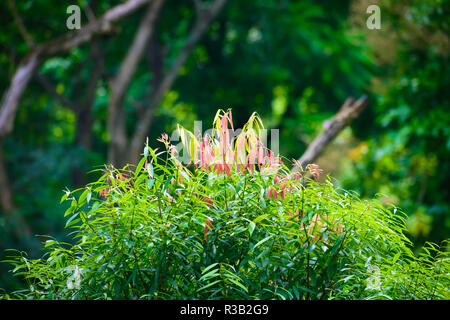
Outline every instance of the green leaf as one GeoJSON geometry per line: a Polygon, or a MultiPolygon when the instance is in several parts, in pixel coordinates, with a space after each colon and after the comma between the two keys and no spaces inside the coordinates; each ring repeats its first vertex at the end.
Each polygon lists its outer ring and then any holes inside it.
{"type": "Polygon", "coordinates": [[[310,289],[307,288],[302,286],[298,286],[298,289],[302,290],[300,291],[308,292],[312,294],[315,294],[315,292],[310,289]]]}
{"type": "Polygon", "coordinates": [[[392,261],[392,265],[394,265],[397,261],[399,258],[401,254],[401,252],[399,252],[393,257],[392,261]]]}
{"type": "Polygon", "coordinates": [[[335,255],[337,251],[340,248],[341,244],[341,243],[345,234],[346,233],[342,233],[338,238],[331,251],[331,255],[335,255]]]}
{"type": "Polygon", "coordinates": [[[218,266],[218,263],[214,263],[205,268],[202,272],[202,274],[204,274],[209,270],[216,266],[217,264],[218,266]]]}
{"type": "Polygon", "coordinates": [[[61,203],[67,199],[67,198],[70,194],[70,192],[69,191],[65,191],[65,193],[62,197],[60,203],[61,203]]]}
{"type": "Polygon", "coordinates": [[[212,286],[220,282],[221,282],[221,280],[217,280],[204,286],[197,290],[197,292],[203,290],[212,286]]]}
{"type": "MultiPolygon", "coordinates": [[[[65,227],[68,227],[72,221],[73,220],[80,214],[78,213],[73,214],[71,217],[70,217],[66,223],[65,227]]],[[[77,221],[74,221],[75,224],[77,221]]]]}
{"type": "Polygon", "coordinates": [[[252,235],[256,225],[255,224],[253,221],[250,221],[249,226],[248,224],[249,236],[251,236],[252,235]]]}
{"type": "Polygon", "coordinates": [[[229,278],[229,282],[230,281],[235,284],[241,288],[247,293],[248,293],[248,289],[242,284],[238,281],[232,278],[229,278]]]}
{"type": "Polygon", "coordinates": [[[151,190],[155,182],[155,179],[152,179],[152,178],[148,180],[147,186],[149,190],[151,190]]]}
{"type": "Polygon", "coordinates": [[[152,164],[150,163],[148,163],[147,168],[148,173],[150,177],[150,178],[154,178],[154,169],[152,164]]]}
{"type": "Polygon", "coordinates": [[[255,245],[253,248],[253,250],[257,247],[261,245],[263,243],[267,241],[273,237],[275,235],[270,235],[272,236],[269,236],[261,240],[257,243],[255,245]]]}
{"type": "Polygon", "coordinates": [[[188,175],[185,171],[181,170],[179,170],[179,173],[188,181],[190,181],[190,179],[188,175]]]}
{"type": "Polygon", "coordinates": [[[215,269],[203,275],[199,280],[201,281],[205,281],[211,278],[213,278],[217,276],[219,276],[218,269],[215,269]]]}
{"type": "Polygon", "coordinates": [[[253,220],[254,223],[257,223],[263,220],[268,216],[270,215],[268,214],[264,214],[262,215],[261,215],[253,220]]]}
{"type": "Polygon", "coordinates": [[[139,175],[141,171],[146,159],[144,158],[142,158],[138,164],[138,167],[137,165],[135,173],[134,175],[135,177],[139,175]]]}
{"type": "Polygon", "coordinates": [[[74,211],[75,211],[77,207],[77,203],[75,199],[73,201],[72,199],[71,205],[65,212],[64,217],[65,217],[70,214],[74,211]]]}
{"type": "Polygon", "coordinates": [[[337,262],[335,258],[332,258],[328,264],[327,273],[329,279],[334,279],[332,278],[336,275],[337,269],[337,262]]]}
{"type": "Polygon", "coordinates": [[[173,174],[169,176],[167,180],[164,184],[163,189],[166,190],[168,189],[170,183],[174,176],[173,174]]]}
{"type": "Polygon", "coordinates": [[[82,205],[86,199],[88,194],[91,191],[88,189],[86,189],[81,195],[78,201],[79,204],[82,205]]]}

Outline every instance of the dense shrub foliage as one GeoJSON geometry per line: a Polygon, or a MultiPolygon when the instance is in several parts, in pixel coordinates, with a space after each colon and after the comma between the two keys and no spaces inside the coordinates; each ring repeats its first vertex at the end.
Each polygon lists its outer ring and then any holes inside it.
{"type": "Polygon", "coordinates": [[[62,196],[72,204],[65,214],[68,218],[66,227],[72,230],[76,244],[62,243],[50,238],[45,244],[47,251],[41,259],[29,260],[23,252],[9,260],[15,267],[14,272],[26,279],[28,286],[25,290],[9,294],[6,298],[63,299],[448,299],[450,265],[448,253],[439,251],[439,246],[428,244],[419,258],[410,251],[411,244],[403,234],[405,226],[404,215],[394,207],[387,208],[377,201],[361,201],[355,194],[337,189],[329,178],[326,183],[317,183],[314,178],[320,172],[315,165],[292,173],[286,164],[263,147],[258,136],[262,125],[257,116],[253,116],[238,137],[228,137],[228,125],[232,124],[231,113],[218,113],[215,123],[216,134],[200,138],[179,127],[182,145],[192,161],[186,166],[179,161],[180,149],[173,147],[165,134],[161,139],[168,151],[159,152],[147,146],[142,159],[136,168],[129,166],[119,170],[108,166],[98,181],[62,196]]]}

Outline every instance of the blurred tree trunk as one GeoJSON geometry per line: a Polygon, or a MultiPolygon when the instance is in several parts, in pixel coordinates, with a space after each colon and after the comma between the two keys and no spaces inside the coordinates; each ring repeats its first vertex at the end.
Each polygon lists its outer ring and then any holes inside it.
{"type": "MultiPolygon", "coordinates": [[[[101,39],[94,39],[91,45],[91,53],[93,64],[83,98],[79,103],[79,105],[76,110],[76,115],[77,121],[75,137],[75,145],[80,147],[89,152],[92,148],[93,140],[93,131],[92,127],[93,123],[93,107],[95,100],[98,83],[101,79],[103,71],[104,65],[103,55],[101,49],[101,39]]],[[[72,171],[72,179],[75,187],[80,187],[86,185],[88,181],[87,174],[82,168],[75,166],[72,171]]]]}
{"type": "Polygon", "coordinates": [[[120,67],[118,74],[110,81],[110,97],[108,107],[108,131],[109,135],[108,158],[108,162],[117,167],[123,167],[127,162],[128,141],[126,131],[126,121],[124,103],[127,90],[134,75],[138,64],[151,37],[153,32],[155,23],[159,15],[160,10],[165,0],[154,0],[148,7],[137,30],[132,43],[120,67]]]}
{"type": "Polygon", "coordinates": [[[154,112],[157,106],[160,104],[166,93],[172,86],[179,74],[179,70],[184,64],[188,56],[207,30],[214,19],[223,7],[227,0],[216,0],[209,3],[204,3],[199,0],[194,1],[196,9],[196,21],[183,47],[169,69],[153,92],[150,102],[146,109],[145,113],[140,117],[135,129],[131,142],[130,150],[127,159],[129,163],[136,164],[144,147],[145,138],[148,136],[154,117],[154,112]]]}
{"type": "Polygon", "coordinates": [[[3,142],[4,141],[0,140],[0,202],[2,210],[6,212],[12,212],[15,208],[13,201],[13,194],[11,186],[8,178],[8,174],[6,168],[3,150],[3,142]]]}
{"type": "Polygon", "coordinates": [[[5,214],[7,220],[15,220],[18,225],[14,230],[15,235],[18,237],[24,237],[29,238],[31,235],[31,229],[23,218],[23,217],[18,215],[14,215],[14,211],[17,210],[13,200],[13,193],[11,185],[9,179],[4,156],[3,143],[3,139],[0,139],[0,206],[2,210],[5,214]]]}
{"type": "MultiPolygon", "coordinates": [[[[90,76],[84,89],[81,84],[82,81],[81,76],[85,63],[80,64],[75,79],[75,97],[73,101],[58,93],[54,84],[42,74],[37,74],[37,79],[46,91],[56,99],[60,104],[74,112],[76,118],[75,137],[75,145],[87,151],[92,150],[93,133],[92,129],[93,119],[92,109],[94,104],[96,91],[98,83],[101,79],[103,71],[103,55],[101,49],[101,39],[94,39],[91,43],[91,52],[90,56],[93,62],[93,65],[90,71],[90,76]]],[[[87,182],[87,176],[85,170],[84,171],[75,160],[72,170],[72,180],[75,187],[79,187],[84,186],[87,182]]]]}
{"type": "MultiPolygon", "coordinates": [[[[94,104],[98,83],[101,79],[104,68],[104,56],[101,48],[102,40],[101,36],[100,35],[94,36],[90,44],[90,56],[92,59],[93,64],[89,76],[83,97],[78,99],[77,114],[77,124],[76,129],[75,144],[81,146],[86,150],[91,150],[92,146],[92,128],[93,118],[92,109],[94,104]]],[[[86,13],[88,16],[91,23],[95,22],[96,18],[95,15],[98,10],[98,0],[92,0],[87,7],[86,13]]]]}

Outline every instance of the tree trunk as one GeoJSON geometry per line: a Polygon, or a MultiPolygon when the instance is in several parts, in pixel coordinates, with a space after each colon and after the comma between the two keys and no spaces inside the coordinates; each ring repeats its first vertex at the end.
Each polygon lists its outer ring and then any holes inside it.
{"type": "Polygon", "coordinates": [[[18,227],[14,228],[14,234],[18,237],[22,237],[29,238],[31,235],[31,229],[25,221],[21,216],[14,216],[14,212],[16,209],[13,199],[13,193],[11,185],[8,177],[8,173],[6,167],[3,148],[3,141],[4,140],[0,139],[0,205],[2,210],[6,216],[7,220],[16,220],[16,223],[18,223],[18,227]]]}
{"type": "MultiPolygon", "coordinates": [[[[103,70],[103,56],[101,50],[101,44],[100,39],[96,40],[93,40],[91,47],[91,54],[93,61],[93,65],[83,99],[76,110],[77,118],[75,145],[82,147],[85,151],[89,151],[92,149],[93,137],[92,124],[93,126],[93,118],[92,109],[95,101],[96,91],[98,83],[101,79],[103,70]]],[[[72,179],[75,187],[80,187],[85,186],[88,182],[87,173],[81,168],[75,166],[72,171],[72,179]]]]}
{"type": "Polygon", "coordinates": [[[2,210],[6,212],[10,212],[16,209],[13,202],[13,194],[11,186],[9,181],[8,174],[6,167],[3,151],[3,143],[0,139],[0,202],[2,210]]]}
{"type": "Polygon", "coordinates": [[[128,141],[126,131],[126,117],[123,105],[127,90],[141,58],[151,36],[153,32],[155,22],[157,19],[164,0],[154,0],[149,6],[143,17],[130,47],[120,67],[118,74],[110,83],[110,98],[108,106],[108,129],[110,142],[108,148],[108,163],[118,167],[123,167],[128,161],[127,153],[128,145],[128,141]]]}
{"type": "Polygon", "coordinates": [[[163,78],[153,94],[151,101],[145,113],[139,120],[132,138],[131,143],[130,152],[128,158],[130,163],[136,164],[144,147],[144,143],[152,124],[154,116],[154,111],[161,101],[166,93],[172,86],[178,76],[180,68],[182,67],[190,53],[195,46],[200,40],[209,27],[214,18],[215,18],[227,1],[228,0],[215,0],[206,5],[201,3],[201,1],[194,1],[197,12],[197,20],[190,33],[183,47],[170,68],[163,78]]]}
{"type": "MultiPolygon", "coordinates": [[[[108,116],[108,130],[109,134],[108,155],[108,163],[116,167],[120,168],[124,166],[127,162],[126,156],[127,152],[128,140],[126,136],[125,123],[125,113],[123,108],[112,107],[109,111],[108,116]]],[[[110,101],[110,105],[118,106],[118,102],[110,101]]]]}

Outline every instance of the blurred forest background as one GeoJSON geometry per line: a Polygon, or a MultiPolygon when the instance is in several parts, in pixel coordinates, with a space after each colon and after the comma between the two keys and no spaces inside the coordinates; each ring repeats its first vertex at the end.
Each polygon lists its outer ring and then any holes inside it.
{"type": "MultiPolygon", "coordinates": [[[[298,158],[322,128],[324,122],[335,114],[347,97],[367,95],[370,101],[366,110],[328,146],[317,162],[342,187],[356,191],[364,198],[378,197],[383,203],[393,203],[408,214],[408,235],[419,248],[426,241],[438,242],[450,236],[449,189],[450,120],[449,107],[450,76],[449,59],[449,31],[450,3],[446,0],[325,1],[321,0],[127,0],[59,1],[5,0],[0,2],[0,90],[2,97],[0,116],[0,261],[8,256],[7,247],[27,251],[31,257],[40,256],[45,234],[69,242],[63,216],[66,204],[59,201],[65,188],[74,189],[96,178],[89,171],[110,162],[118,166],[134,161],[141,151],[148,135],[151,146],[157,146],[156,138],[163,132],[172,132],[177,122],[192,130],[194,120],[203,120],[204,126],[211,123],[218,108],[232,108],[236,126],[240,127],[254,110],[260,114],[266,127],[280,129],[280,153],[288,158],[298,158]],[[381,7],[381,30],[368,30],[366,7],[375,3],[381,7]],[[66,8],[73,3],[81,7],[81,30],[68,30],[66,8]]],[[[9,291],[18,287],[18,281],[7,272],[9,265],[3,262],[0,266],[0,287],[9,291]]]]}

